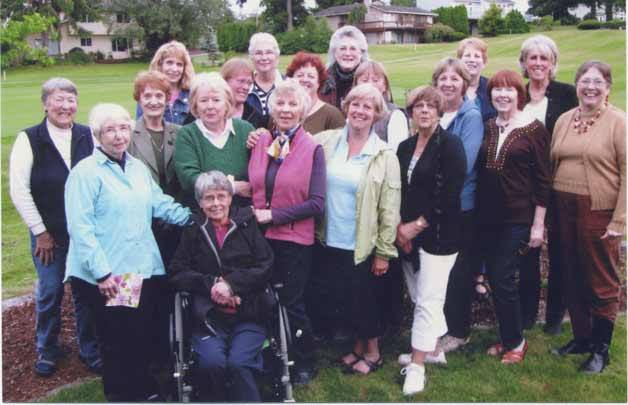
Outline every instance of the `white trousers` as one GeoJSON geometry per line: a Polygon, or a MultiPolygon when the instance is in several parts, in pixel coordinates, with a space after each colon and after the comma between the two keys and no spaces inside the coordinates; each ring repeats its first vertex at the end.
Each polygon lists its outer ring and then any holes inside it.
{"type": "Polygon", "coordinates": [[[403,260],[402,266],[409,294],[415,306],[411,337],[412,349],[427,352],[435,350],[438,338],[446,333],[448,329],[443,309],[445,301],[449,275],[459,253],[448,255],[432,255],[420,248],[420,270],[416,273],[411,262],[403,260]]]}

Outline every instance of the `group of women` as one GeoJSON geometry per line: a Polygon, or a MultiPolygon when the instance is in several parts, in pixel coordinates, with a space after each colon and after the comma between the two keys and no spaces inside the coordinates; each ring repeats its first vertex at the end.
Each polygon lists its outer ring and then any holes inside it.
{"type": "MultiPolygon", "coordinates": [[[[317,55],[298,52],[283,75],[277,70],[279,47],[272,34],[257,33],[250,39],[249,59],[228,59],[219,73],[195,73],[184,45],[174,41],[160,47],[148,71],[136,76],[137,121],[118,105],[100,103],[91,110],[89,121],[96,147],[86,143],[84,153],[61,146],[75,142],[76,88],[67,80],[52,79],[44,85],[45,120],[38,132],[31,128],[19,136],[11,156],[11,196],[33,234],[33,260],[45,265],[55,245],[40,235],[53,225],[49,212],[65,213],[69,235],[65,281],[69,280],[76,300],[85,304],[94,323],[104,366],[103,385],[108,400],[137,401],[160,397],[158,371],[167,359],[167,287],[192,293],[194,322],[191,344],[198,357],[199,399],[260,401],[255,375],[262,370],[262,352],[268,318],[268,285],[274,285],[288,313],[292,335],[293,383],[306,384],[314,377],[317,342],[349,335],[353,345],[339,361],[345,373],[369,374],[383,365],[379,338],[401,325],[402,277],[414,306],[410,352],[399,355],[405,396],[425,390],[425,363],[445,363],[445,354],[469,343],[474,280],[488,279],[499,327],[499,340],[486,351],[507,365],[524,361],[528,346],[523,333],[536,322],[540,287],[539,251],[547,228],[550,263],[546,333],[559,333],[565,309],[569,310],[574,339],[554,352],[558,355],[591,353],[582,370],[599,374],[608,363],[613,326],[619,307],[620,286],[617,271],[619,237],[624,233],[626,205],[625,114],[607,102],[612,82],[610,66],[600,61],[587,61],[577,70],[573,86],[555,81],[559,53],[552,39],[539,34],[524,41],[519,62],[527,84],[518,72],[504,69],[487,78],[481,75],[488,61],[486,43],[474,37],[460,42],[456,57],[439,61],[429,84],[410,91],[402,108],[393,103],[390,81],[382,64],[368,59],[366,37],[355,27],[343,26],[331,37],[327,67],[317,55]],[[40,179],[45,171],[56,178],[54,193],[66,196],[49,203],[40,196],[51,191],[40,179]],[[48,100],[57,94],[74,95],[74,105],[62,99],[58,108],[48,100]],[[31,166],[18,162],[29,146],[32,151],[31,166]]],[[[39,356],[54,370],[55,358],[42,349],[39,356]]]]}

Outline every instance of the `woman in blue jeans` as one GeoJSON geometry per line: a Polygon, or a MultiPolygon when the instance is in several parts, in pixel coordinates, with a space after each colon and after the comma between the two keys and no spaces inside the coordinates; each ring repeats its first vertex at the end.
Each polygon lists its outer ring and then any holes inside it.
{"type": "Polygon", "coordinates": [[[479,221],[478,228],[484,249],[488,277],[493,293],[493,297],[499,328],[501,342],[490,347],[487,354],[500,357],[503,364],[523,362],[528,346],[523,334],[517,278],[525,255],[533,248],[539,247],[543,240],[545,214],[550,192],[549,135],[544,126],[537,120],[522,112],[527,97],[521,76],[516,72],[504,70],[497,72],[488,82],[488,92],[499,116],[486,122],[485,136],[478,159],[478,196],[477,206],[479,221]]]}

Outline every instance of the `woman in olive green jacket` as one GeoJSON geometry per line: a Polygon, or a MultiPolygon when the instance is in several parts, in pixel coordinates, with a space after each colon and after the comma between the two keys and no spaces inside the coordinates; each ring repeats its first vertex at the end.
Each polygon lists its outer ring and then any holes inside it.
{"type": "Polygon", "coordinates": [[[378,277],[388,272],[388,260],[398,255],[394,244],[397,226],[400,220],[400,176],[399,165],[395,152],[372,131],[372,124],[386,112],[386,105],[380,92],[372,84],[364,84],[355,87],[347,96],[342,105],[348,123],[343,129],[321,132],[314,139],[323,145],[327,168],[327,187],[325,215],[317,230],[318,245],[315,260],[319,262],[310,284],[311,289],[317,296],[316,312],[311,306],[309,311],[319,322],[319,333],[330,334],[339,326],[348,326],[355,339],[354,351],[341,358],[348,372],[367,374],[381,367],[383,360],[379,351],[378,339],[381,334],[381,322],[374,292],[378,277]]]}

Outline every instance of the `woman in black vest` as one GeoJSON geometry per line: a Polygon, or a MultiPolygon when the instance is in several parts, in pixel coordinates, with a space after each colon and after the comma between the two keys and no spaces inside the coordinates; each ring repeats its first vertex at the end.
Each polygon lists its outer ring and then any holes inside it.
{"type": "MultiPolygon", "coordinates": [[[[38,276],[38,286],[36,290],[36,341],[38,357],[35,366],[35,373],[46,378],[54,373],[58,359],[68,354],[62,351],[58,343],[61,323],[61,304],[64,292],[63,280],[68,246],[68,238],[64,202],[65,183],[71,168],[84,158],[92,154],[94,146],[90,128],[74,123],[78,100],[78,91],[72,82],[64,78],[51,78],[42,85],[42,100],[46,114],[42,123],[19,132],[10,157],[10,194],[13,202],[30,231],[32,257],[38,276]]],[[[92,330],[92,322],[86,306],[74,296],[77,334],[80,358],[92,371],[100,372],[102,366],[96,342],[92,330]]]]}

